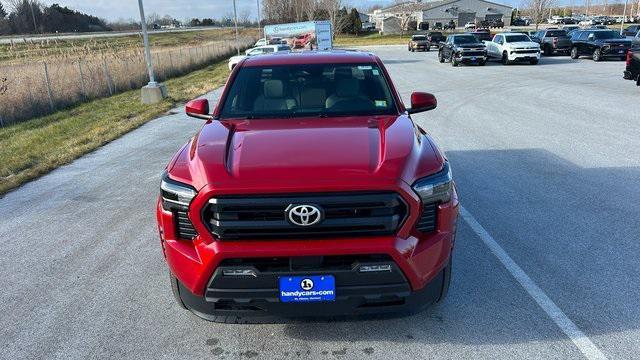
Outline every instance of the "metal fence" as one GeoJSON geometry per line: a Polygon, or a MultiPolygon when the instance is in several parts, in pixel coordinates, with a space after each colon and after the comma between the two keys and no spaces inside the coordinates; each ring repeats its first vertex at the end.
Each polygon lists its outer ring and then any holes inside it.
{"type": "MultiPolygon", "coordinates": [[[[57,110],[85,101],[108,96],[124,91],[139,88],[149,81],[142,48],[131,50],[112,52],[88,52],[81,57],[56,59],[7,65],[0,65],[0,126],[18,122],[51,113],[57,110]]],[[[236,50],[235,41],[222,40],[201,45],[157,50],[152,53],[157,79],[160,81],[189,72],[235,54],[236,50]]],[[[240,46],[246,47],[253,43],[254,38],[240,38],[240,46]]]]}

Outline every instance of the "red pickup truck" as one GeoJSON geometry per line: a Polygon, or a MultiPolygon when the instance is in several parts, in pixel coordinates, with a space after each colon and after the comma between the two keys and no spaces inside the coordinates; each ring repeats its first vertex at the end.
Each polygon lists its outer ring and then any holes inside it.
{"type": "Polygon", "coordinates": [[[449,162],[427,133],[410,118],[412,114],[434,109],[437,105],[434,95],[418,92],[411,94],[411,108],[405,107],[380,58],[365,52],[334,51],[248,57],[235,66],[216,108],[210,111],[207,100],[194,100],[186,105],[187,115],[205,120],[203,127],[170,161],[162,178],[157,206],[157,218],[162,250],[170,271],[171,286],[179,304],[201,317],[213,321],[237,321],[237,317],[268,314],[289,317],[352,315],[420,309],[445,298],[451,278],[452,258],[459,204],[449,162]]]}

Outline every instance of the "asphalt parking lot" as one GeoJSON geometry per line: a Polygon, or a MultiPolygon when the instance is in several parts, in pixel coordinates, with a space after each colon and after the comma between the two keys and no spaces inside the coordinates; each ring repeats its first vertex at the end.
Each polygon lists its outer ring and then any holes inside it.
{"type": "Polygon", "coordinates": [[[584,358],[636,359],[640,357],[640,225],[640,93],[633,82],[622,80],[623,62],[595,63],[588,59],[572,60],[567,57],[543,58],[538,66],[488,64],[484,67],[438,64],[435,53],[408,53],[405,46],[368,47],[384,60],[406,103],[412,90],[434,92],[440,101],[436,110],[415,117],[447,153],[452,165],[464,209],[458,232],[452,287],[445,302],[410,317],[249,325],[208,323],[177,307],[171,293],[156,231],[154,207],[161,171],[172,155],[202,124],[179,113],[160,118],[86,156],[0,199],[0,274],[5,282],[0,297],[1,358],[235,358],[280,359],[298,358],[393,359],[525,359],[584,358]]]}

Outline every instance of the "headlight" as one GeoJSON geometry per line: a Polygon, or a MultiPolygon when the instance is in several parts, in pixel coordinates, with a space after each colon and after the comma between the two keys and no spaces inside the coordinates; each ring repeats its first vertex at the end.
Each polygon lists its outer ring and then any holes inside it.
{"type": "Polygon", "coordinates": [[[187,210],[192,199],[197,195],[197,191],[193,187],[170,179],[167,172],[165,172],[162,177],[161,186],[160,185],[161,191],[162,203],[164,210],[187,210]]]}
{"type": "Polygon", "coordinates": [[[438,173],[419,180],[413,185],[413,189],[420,197],[424,205],[425,204],[437,202],[446,203],[451,200],[453,182],[452,181],[452,173],[448,162],[445,162],[443,169],[438,173]]]}

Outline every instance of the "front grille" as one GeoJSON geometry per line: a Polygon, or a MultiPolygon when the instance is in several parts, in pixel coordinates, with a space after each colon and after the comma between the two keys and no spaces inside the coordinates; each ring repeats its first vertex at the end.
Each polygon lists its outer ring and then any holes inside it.
{"type": "Polygon", "coordinates": [[[311,195],[286,195],[278,196],[224,197],[212,199],[203,211],[203,221],[217,238],[225,240],[279,238],[321,238],[331,236],[369,236],[394,234],[398,229],[407,215],[407,207],[399,194],[392,192],[382,193],[346,193],[311,195]],[[306,227],[293,225],[287,220],[286,209],[291,205],[316,205],[324,211],[324,219],[317,224],[306,227]]]}
{"type": "Polygon", "coordinates": [[[461,54],[464,56],[484,56],[484,51],[472,51],[466,50],[461,54]]]}
{"type": "Polygon", "coordinates": [[[417,230],[424,233],[427,233],[435,231],[437,226],[437,212],[438,204],[433,203],[431,204],[427,204],[423,207],[423,211],[421,216],[416,227],[417,230]]]}
{"type": "Polygon", "coordinates": [[[196,237],[197,233],[188,217],[187,211],[177,211],[173,214],[176,220],[176,231],[179,238],[182,239],[190,240],[196,237]]]}

